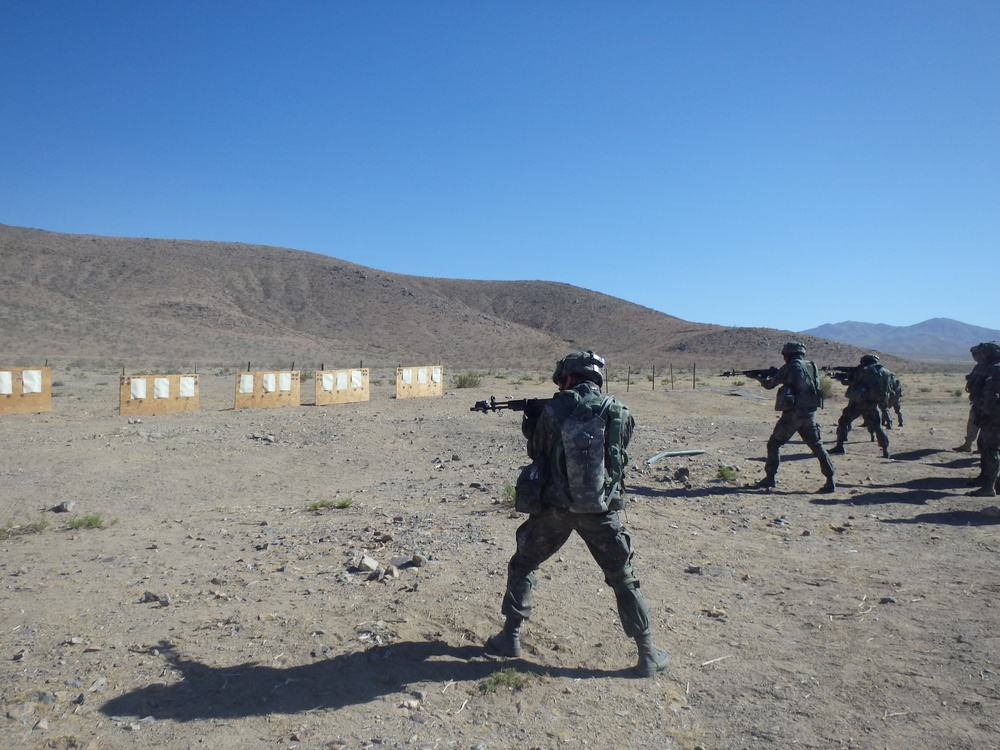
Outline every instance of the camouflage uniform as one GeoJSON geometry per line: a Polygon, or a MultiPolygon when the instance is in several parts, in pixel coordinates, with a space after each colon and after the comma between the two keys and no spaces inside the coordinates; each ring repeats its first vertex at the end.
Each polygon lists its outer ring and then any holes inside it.
{"type": "MultiPolygon", "coordinates": [[[[602,380],[592,376],[589,380],[578,381],[555,394],[539,414],[524,413],[522,431],[527,441],[527,453],[532,460],[545,456],[549,470],[540,512],[532,513],[516,532],[516,550],[508,564],[507,583],[501,609],[506,621],[504,630],[489,639],[488,646],[506,656],[520,656],[520,623],[530,617],[533,608],[537,569],[563,546],[574,531],[583,539],[593,557],[603,572],[605,581],[614,590],[620,621],[626,634],[637,641],[640,657],[635,669],[641,676],[650,676],[667,665],[668,656],[652,644],[647,607],[632,565],[633,545],[619,518],[618,512],[624,505],[624,488],[620,482],[609,493],[609,511],[601,513],[577,513],[569,509],[569,494],[564,466],[560,469],[557,458],[562,439],[561,424],[578,402],[571,390],[585,398],[600,397],[602,380]]],[[[625,450],[632,435],[634,421],[624,404],[616,402],[621,411],[621,448],[625,450]]],[[[561,382],[562,360],[553,380],[561,382]]]]}
{"type": "Polygon", "coordinates": [[[972,371],[966,375],[966,391],[969,395],[970,407],[967,422],[965,439],[962,444],[952,449],[957,452],[972,452],[972,446],[977,440],[979,429],[976,419],[976,408],[973,402],[973,394],[982,384],[987,366],[983,361],[982,344],[977,344],[969,350],[976,363],[972,371]]]}
{"type": "Polygon", "coordinates": [[[760,380],[762,386],[769,389],[781,386],[776,398],[775,409],[782,412],[767,443],[767,455],[765,463],[765,477],[757,486],[768,488],[775,486],[775,477],[780,463],[779,450],[797,432],[819,461],[822,472],[827,481],[820,492],[832,492],[835,488],[833,466],[822,442],[819,428],[815,420],[815,411],[821,404],[821,398],[815,386],[818,379],[815,363],[804,359],[805,346],[791,341],[781,351],[787,362],[774,373],[760,380]]]}
{"type": "Polygon", "coordinates": [[[891,373],[885,370],[875,355],[865,355],[861,361],[861,365],[853,374],[849,382],[846,394],[848,401],[838,421],[837,432],[837,443],[830,452],[834,454],[842,454],[844,450],[843,445],[846,440],[853,421],[861,416],[865,428],[874,435],[882,451],[884,458],[889,458],[889,439],[882,427],[880,406],[888,403],[888,393],[880,393],[878,384],[892,377],[891,373]]]}
{"type": "Polygon", "coordinates": [[[981,487],[969,494],[973,496],[992,497],[997,495],[1000,476],[1000,346],[995,342],[990,342],[981,345],[983,357],[981,377],[976,380],[974,389],[971,394],[976,424],[980,428],[977,444],[980,455],[980,474],[977,480],[981,487]]]}

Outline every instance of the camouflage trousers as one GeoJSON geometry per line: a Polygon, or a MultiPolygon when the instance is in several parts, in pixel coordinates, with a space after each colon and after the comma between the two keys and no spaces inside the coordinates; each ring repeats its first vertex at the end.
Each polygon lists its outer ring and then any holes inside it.
{"type": "Polygon", "coordinates": [[[790,410],[782,412],[767,443],[767,456],[765,462],[765,474],[773,479],[777,471],[780,463],[779,450],[796,432],[819,460],[823,475],[828,478],[832,478],[834,474],[832,464],[822,442],[819,428],[815,421],[815,410],[790,410]]]}
{"type": "Polygon", "coordinates": [[[849,401],[839,418],[837,430],[837,440],[838,446],[846,441],[853,422],[861,416],[864,427],[875,436],[878,444],[882,449],[888,449],[889,439],[882,427],[881,420],[877,405],[872,402],[857,402],[849,401]]]}
{"type": "Polygon", "coordinates": [[[1000,424],[991,421],[980,425],[980,430],[977,442],[977,446],[980,453],[980,462],[982,482],[982,487],[995,486],[1000,475],[1000,424]]]}
{"type": "Polygon", "coordinates": [[[633,549],[631,539],[622,526],[617,512],[598,514],[575,514],[563,509],[547,507],[540,513],[531,515],[516,531],[517,548],[508,565],[507,585],[502,606],[502,614],[506,617],[529,619],[534,603],[534,589],[537,584],[535,573],[539,567],[562,547],[574,531],[583,539],[594,559],[603,571],[605,580],[615,593],[619,618],[626,634],[634,638],[647,633],[649,628],[648,610],[632,568],[633,549]]]}

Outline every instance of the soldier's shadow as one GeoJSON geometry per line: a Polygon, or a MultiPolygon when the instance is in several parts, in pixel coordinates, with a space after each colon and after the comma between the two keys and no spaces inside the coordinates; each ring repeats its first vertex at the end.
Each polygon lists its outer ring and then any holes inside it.
{"type": "Polygon", "coordinates": [[[235,718],[276,713],[292,714],[319,709],[331,709],[370,702],[382,696],[398,692],[410,683],[438,682],[444,690],[449,684],[481,680],[503,668],[514,666],[521,672],[573,678],[630,677],[631,669],[609,670],[540,667],[522,659],[500,661],[486,658],[481,646],[455,647],[440,641],[400,642],[388,647],[365,652],[355,652],[288,668],[273,667],[251,662],[227,667],[213,666],[181,655],[169,644],[163,644],[159,653],[182,678],[173,684],[155,683],[141,687],[109,700],[98,709],[104,714],[113,717],[137,716],[182,721],[235,718]]]}
{"type": "MultiPolygon", "coordinates": [[[[872,505],[895,504],[925,505],[932,500],[960,496],[964,496],[969,490],[963,481],[947,477],[925,477],[898,483],[879,485],[869,485],[870,490],[859,492],[848,499],[848,503],[854,505],[872,505]]],[[[829,499],[813,499],[813,504],[843,504],[843,500],[829,499]]],[[[851,487],[851,485],[841,485],[842,490],[851,487]]]]}
{"type": "Polygon", "coordinates": [[[921,524],[963,526],[985,526],[1000,525],[1000,515],[986,514],[978,510],[961,510],[959,511],[946,511],[920,514],[912,518],[896,519],[882,519],[882,523],[891,524],[921,524]]]}

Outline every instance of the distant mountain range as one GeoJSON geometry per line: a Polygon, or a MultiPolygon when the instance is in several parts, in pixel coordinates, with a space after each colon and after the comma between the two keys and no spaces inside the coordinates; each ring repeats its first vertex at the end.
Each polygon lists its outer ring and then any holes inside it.
{"type": "Polygon", "coordinates": [[[983,341],[1000,340],[1000,331],[975,326],[946,318],[935,318],[909,326],[897,326],[849,321],[833,324],[826,324],[801,332],[809,335],[901,357],[926,362],[939,361],[970,360],[970,347],[983,341]]]}

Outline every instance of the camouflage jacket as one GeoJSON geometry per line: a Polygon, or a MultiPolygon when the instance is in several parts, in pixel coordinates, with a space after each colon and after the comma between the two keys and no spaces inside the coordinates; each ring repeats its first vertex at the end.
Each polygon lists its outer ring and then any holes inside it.
{"type": "Polygon", "coordinates": [[[822,406],[822,397],[819,391],[818,372],[813,361],[800,358],[793,358],[777,370],[775,374],[761,380],[761,385],[767,389],[780,388],[776,396],[775,410],[782,411],[798,410],[803,411],[813,411],[822,406]]]}
{"type": "MultiPolygon", "coordinates": [[[[547,459],[549,478],[543,496],[543,502],[547,505],[564,508],[568,507],[568,488],[565,474],[566,466],[560,466],[557,457],[562,439],[561,424],[579,401],[574,395],[559,390],[538,415],[524,415],[522,422],[522,432],[527,442],[527,454],[532,460],[542,457],[547,459]]],[[[622,450],[626,449],[634,429],[634,419],[624,404],[614,398],[614,403],[621,412],[621,442],[622,450]]],[[[588,381],[584,381],[571,388],[582,397],[602,397],[601,388],[588,381]]],[[[613,489],[618,501],[616,505],[620,508],[624,501],[622,484],[620,483],[613,489]]]]}

